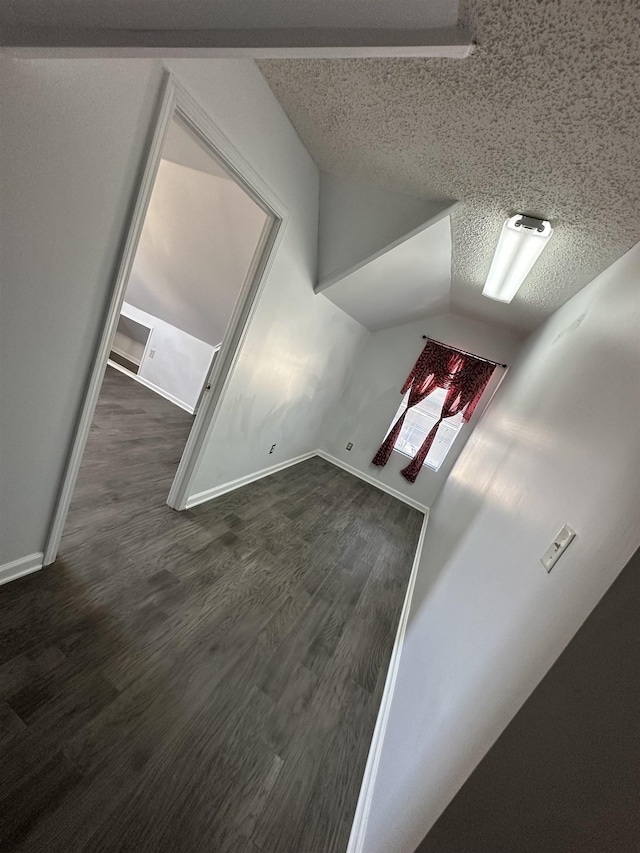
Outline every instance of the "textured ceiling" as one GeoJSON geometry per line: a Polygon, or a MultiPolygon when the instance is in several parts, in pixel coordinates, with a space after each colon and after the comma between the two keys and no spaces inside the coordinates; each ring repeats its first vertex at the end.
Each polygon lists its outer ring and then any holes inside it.
{"type": "Polygon", "coordinates": [[[260,68],[319,167],[329,172],[371,182],[390,189],[432,198],[456,198],[463,202],[453,215],[452,309],[523,331],[532,329],[640,238],[640,0],[472,0],[462,5],[462,20],[473,32],[478,48],[468,59],[281,60],[260,62],[260,68]],[[480,296],[503,220],[517,211],[551,219],[555,234],[515,300],[507,306],[480,296]]]}

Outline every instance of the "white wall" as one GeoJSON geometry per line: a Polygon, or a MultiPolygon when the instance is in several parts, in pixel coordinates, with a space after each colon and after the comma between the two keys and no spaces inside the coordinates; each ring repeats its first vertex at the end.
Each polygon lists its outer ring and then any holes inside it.
{"type": "Polygon", "coordinates": [[[0,564],[42,550],[100,323],[137,171],[159,87],[160,65],[133,60],[108,67],[104,62],[21,61],[0,57],[1,151],[2,282],[0,328],[0,564]]]}
{"type": "MultiPolygon", "coordinates": [[[[103,316],[132,197],[161,84],[163,66],[158,60],[30,60],[0,58],[0,102],[2,106],[2,282],[0,328],[0,564],[42,551],[103,316]]],[[[251,164],[289,208],[291,219],[259,304],[245,350],[227,390],[225,412],[217,423],[200,481],[204,488],[267,464],[260,452],[263,441],[277,441],[280,459],[316,448],[318,426],[327,407],[340,392],[347,367],[364,332],[361,327],[324,298],[312,295],[317,229],[318,172],[253,61],[178,60],[167,63],[251,164]],[[233,435],[230,447],[221,442],[233,435]]]]}
{"type": "MultiPolygon", "coordinates": [[[[521,346],[520,340],[511,334],[453,314],[443,314],[409,324],[371,333],[359,355],[342,397],[335,403],[323,427],[321,448],[369,477],[401,492],[424,506],[431,506],[482,413],[482,402],[468,424],[464,425],[438,472],[425,467],[412,485],[399,473],[408,462],[408,458],[395,450],[386,466],[381,468],[370,463],[383,440],[402,400],[401,387],[425,344],[422,335],[426,334],[445,343],[503,363],[512,364],[521,346]],[[345,449],[350,441],[354,446],[350,452],[345,449]]],[[[502,370],[497,370],[484,396],[483,403],[489,400],[502,375],[502,370]]]]}
{"type": "MultiPolygon", "coordinates": [[[[324,297],[313,293],[316,264],[318,215],[318,174],[315,166],[264,83],[264,93],[248,103],[236,106],[234,118],[246,131],[246,150],[252,164],[286,205],[291,218],[234,372],[232,383],[225,393],[221,413],[211,429],[202,464],[190,483],[189,496],[194,495],[317,448],[325,413],[344,388],[347,376],[368,331],[324,297]],[[276,450],[269,456],[269,448],[276,443],[276,450]]],[[[203,74],[200,98],[206,103],[207,81],[203,74]]]]}
{"type": "Polygon", "coordinates": [[[154,389],[163,392],[176,402],[192,412],[194,411],[214,357],[215,348],[168,323],[125,302],[121,311],[125,315],[152,328],[149,342],[142,359],[137,375],[152,385],[154,389]]]}
{"type": "Polygon", "coordinates": [[[267,217],[263,210],[233,181],[162,159],[159,169],[127,288],[126,301],[214,347],[221,343],[238,295],[244,282],[267,217]]]}
{"type": "Polygon", "coordinates": [[[640,543],[640,380],[640,243],[564,306],[536,334],[506,378],[492,404],[465,447],[431,513],[376,784],[364,849],[365,853],[412,853],[432,824],[590,612],[640,543]],[[549,576],[538,560],[565,521],[575,529],[578,535],[549,576]]]}

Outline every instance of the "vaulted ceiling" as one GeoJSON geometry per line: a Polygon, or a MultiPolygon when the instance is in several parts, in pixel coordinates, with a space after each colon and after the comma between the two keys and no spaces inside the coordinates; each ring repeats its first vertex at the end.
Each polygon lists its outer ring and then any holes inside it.
{"type": "Polygon", "coordinates": [[[344,59],[261,61],[260,68],[317,164],[325,171],[426,198],[461,200],[452,217],[453,243],[451,302],[453,310],[525,332],[535,327],[640,238],[640,5],[637,0],[536,0],[463,0],[462,19],[478,43],[475,52],[467,59],[344,59]],[[556,233],[513,303],[505,305],[480,296],[503,221],[517,211],[552,220],[556,233]]]}

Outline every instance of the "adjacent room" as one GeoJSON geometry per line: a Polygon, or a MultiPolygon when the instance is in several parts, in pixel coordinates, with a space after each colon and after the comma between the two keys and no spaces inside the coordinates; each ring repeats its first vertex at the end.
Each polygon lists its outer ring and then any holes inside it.
{"type": "Polygon", "coordinates": [[[210,375],[214,359],[221,346],[231,317],[259,246],[268,216],[232,177],[215,156],[179,116],[174,116],[168,128],[154,185],[128,280],[108,364],[115,369],[124,368],[126,375],[137,380],[190,413],[194,414],[210,375]]]}
{"type": "Polygon", "coordinates": [[[0,848],[15,853],[427,853],[563,853],[640,850],[637,642],[640,469],[640,249],[638,19],[635,4],[459,2],[296,4],[284,0],[167,4],[25,0],[0,11],[1,172],[0,423],[0,848]]]}

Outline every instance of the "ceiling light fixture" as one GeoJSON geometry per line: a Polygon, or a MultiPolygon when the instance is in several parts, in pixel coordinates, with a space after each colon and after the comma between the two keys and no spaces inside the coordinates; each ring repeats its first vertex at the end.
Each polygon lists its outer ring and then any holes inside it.
{"type": "Polygon", "coordinates": [[[548,242],[553,232],[550,222],[520,214],[516,214],[504,223],[486,283],[483,289],[483,295],[495,300],[507,303],[511,302],[548,242]]]}

